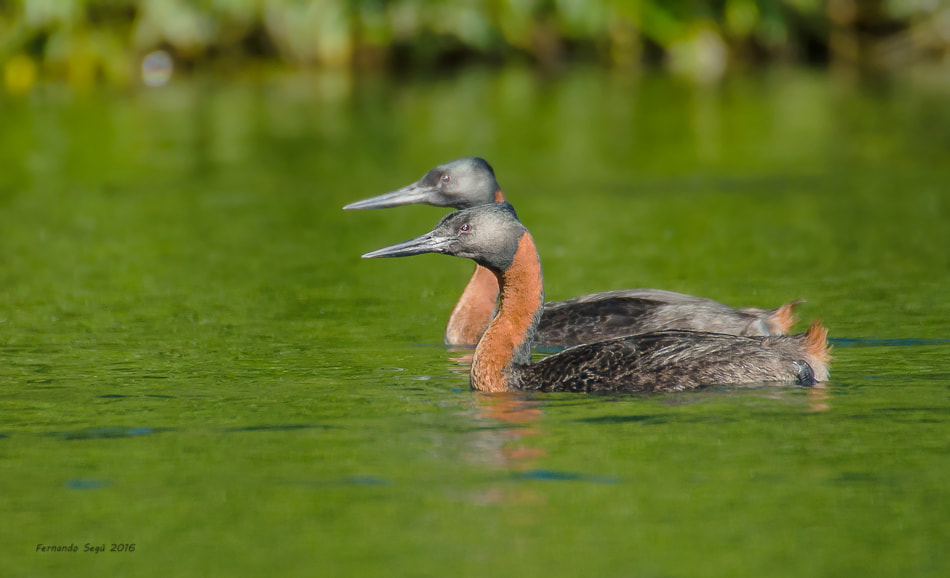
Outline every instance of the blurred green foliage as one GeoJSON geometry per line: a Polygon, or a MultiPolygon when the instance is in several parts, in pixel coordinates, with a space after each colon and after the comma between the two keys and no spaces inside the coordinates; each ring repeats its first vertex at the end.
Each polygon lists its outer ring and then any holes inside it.
{"type": "Polygon", "coordinates": [[[718,77],[729,64],[777,59],[819,61],[839,60],[895,67],[924,58],[950,58],[950,2],[941,0],[428,0],[0,0],[0,61],[8,89],[30,85],[41,74],[66,77],[79,86],[101,80],[120,84],[133,80],[142,57],[151,51],[165,49],[181,64],[275,59],[296,66],[412,67],[453,64],[470,58],[499,62],[516,59],[547,65],[573,58],[597,59],[612,66],[631,67],[652,61],[700,79],[718,77]]]}

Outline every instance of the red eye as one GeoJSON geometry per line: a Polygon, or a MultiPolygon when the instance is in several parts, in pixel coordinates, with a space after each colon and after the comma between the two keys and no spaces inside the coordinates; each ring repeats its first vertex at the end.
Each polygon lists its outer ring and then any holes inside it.
{"type": "Polygon", "coordinates": [[[447,174],[443,174],[441,177],[442,184],[443,183],[449,183],[451,180],[451,176],[447,174]]]}
{"type": "Polygon", "coordinates": [[[460,232],[468,232],[470,229],[471,228],[469,224],[464,224],[459,228],[460,232]]]}

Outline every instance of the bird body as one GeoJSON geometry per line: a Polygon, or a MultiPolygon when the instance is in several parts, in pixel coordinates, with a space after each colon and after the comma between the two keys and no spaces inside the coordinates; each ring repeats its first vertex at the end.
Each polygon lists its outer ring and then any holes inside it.
{"type": "Polygon", "coordinates": [[[666,330],[616,338],[575,346],[532,364],[531,345],[545,309],[541,263],[533,238],[520,222],[512,206],[505,202],[465,209],[446,216],[428,235],[365,254],[364,258],[405,256],[431,252],[471,258],[494,274],[500,288],[496,313],[479,340],[472,359],[471,382],[473,389],[492,392],[524,390],[588,392],[601,391],[675,391],[713,384],[761,382],[782,382],[808,385],[827,379],[829,356],[825,329],[816,321],[804,335],[753,337],[694,331],[666,330]]]}
{"type": "Polygon", "coordinates": [[[806,334],[788,336],[751,337],[676,330],[669,330],[618,338],[570,348],[533,364],[517,367],[512,389],[547,391],[591,392],[624,390],[639,391],[680,391],[711,384],[767,382],[786,382],[810,385],[828,379],[825,346],[826,330],[818,324],[812,326],[806,334]]]}

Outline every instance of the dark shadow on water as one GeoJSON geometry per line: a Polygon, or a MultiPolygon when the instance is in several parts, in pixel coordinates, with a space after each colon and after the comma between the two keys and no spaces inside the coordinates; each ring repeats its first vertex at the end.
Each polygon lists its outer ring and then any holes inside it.
{"type": "Polygon", "coordinates": [[[869,382],[874,382],[874,385],[899,385],[944,384],[950,383],[950,373],[940,372],[911,374],[898,372],[891,374],[873,374],[837,379],[833,376],[832,381],[837,389],[841,390],[864,387],[869,382]]]}
{"type": "Polygon", "coordinates": [[[76,490],[90,490],[106,488],[113,485],[110,481],[90,478],[88,479],[68,479],[66,482],[67,489],[76,490]]]}
{"type": "Polygon", "coordinates": [[[686,416],[674,414],[668,415],[613,415],[576,419],[577,422],[585,423],[614,425],[630,423],[641,423],[645,425],[666,425],[672,423],[684,423],[699,424],[706,423],[713,424],[734,423],[740,420],[734,418],[724,417],[720,415],[700,416],[686,416]]]}
{"type": "Polygon", "coordinates": [[[667,415],[611,415],[577,419],[576,421],[584,423],[601,424],[643,423],[654,425],[660,425],[669,423],[671,421],[667,415]]]}
{"type": "Polygon", "coordinates": [[[937,413],[945,415],[950,415],[950,407],[905,407],[901,408],[882,408],[873,410],[877,412],[896,413],[921,412],[937,413]]]}
{"type": "Polygon", "coordinates": [[[910,407],[906,408],[877,408],[866,412],[846,414],[841,414],[840,419],[862,421],[868,420],[877,421],[885,420],[894,423],[918,425],[929,424],[945,424],[950,414],[950,408],[940,407],[910,407]]]}
{"type": "Polygon", "coordinates": [[[616,476],[595,475],[571,472],[540,469],[532,469],[530,470],[520,471],[511,473],[511,479],[519,481],[571,481],[602,484],[620,484],[620,478],[616,476]]]}
{"type": "Polygon", "coordinates": [[[950,339],[941,338],[931,339],[907,338],[829,338],[828,341],[835,347],[907,347],[933,345],[950,345],[950,339]]]}
{"type": "Polygon", "coordinates": [[[105,427],[101,428],[94,428],[83,430],[56,432],[45,434],[67,440],[84,440],[105,439],[128,438],[165,432],[169,431],[173,431],[173,428],[129,427],[105,427]]]}
{"type": "Polygon", "coordinates": [[[950,414],[950,408],[946,407],[913,407],[911,408],[881,408],[874,410],[874,413],[886,418],[893,422],[911,424],[942,424],[947,422],[947,419],[950,414]]]}

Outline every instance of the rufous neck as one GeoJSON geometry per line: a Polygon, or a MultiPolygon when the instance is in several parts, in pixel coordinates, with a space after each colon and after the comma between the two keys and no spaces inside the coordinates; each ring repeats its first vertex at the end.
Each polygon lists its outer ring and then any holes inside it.
{"type": "Polygon", "coordinates": [[[475,345],[489,324],[494,314],[499,290],[498,282],[494,273],[477,264],[475,270],[451,314],[444,333],[444,342],[449,345],[475,345]]]}
{"type": "MultiPolygon", "coordinates": [[[[447,323],[444,334],[444,343],[448,345],[476,345],[494,315],[499,292],[498,282],[494,273],[477,264],[475,270],[452,312],[447,323]]],[[[506,200],[502,191],[498,189],[494,195],[495,202],[502,202],[506,200]]]]}
{"type": "Polygon", "coordinates": [[[517,365],[530,363],[531,346],[541,315],[544,301],[543,278],[540,261],[534,242],[529,233],[525,232],[520,239],[511,265],[504,272],[496,273],[500,289],[497,312],[477,345],[473,359],[471,374],[472,388],[482,391],[508,391],[517,387],[517,365]]]}

